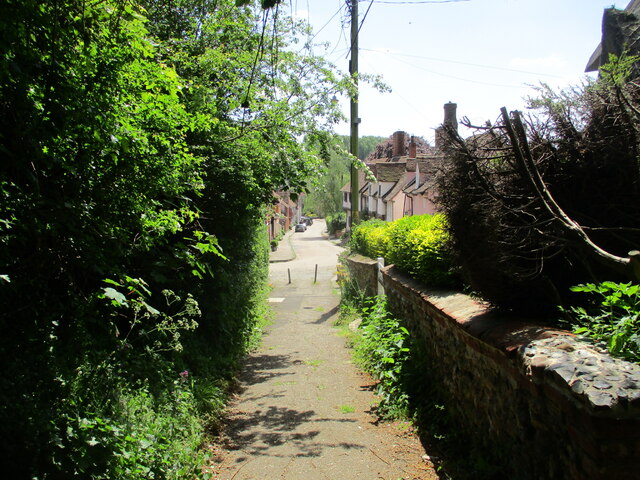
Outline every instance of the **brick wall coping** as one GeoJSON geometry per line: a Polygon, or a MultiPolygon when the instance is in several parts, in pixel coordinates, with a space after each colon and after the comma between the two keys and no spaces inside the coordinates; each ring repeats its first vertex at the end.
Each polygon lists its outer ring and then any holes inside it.
{"type": "Polygon", "coordinates": [[[356,262],[368,265],[372,265],[377,264],[377,260],[369,257],[364,256],[360,254],[353,253],[348,255],[348,258],[356,262]]]}
{"type": "Polygon", "coordinates": [[[496,354],[510,360],[520,372],[534,382],[550,384],[569,402],[577,402],[596,415],[640,419],[640,366],[614,358],[592,345],[578,339],[569,332],[550,327],[541,322],[510,317],[497,312],[486,303],[457,292],[428,288],[391,265],[381,269],[386,284],[388,279],[407,294],[417,295],[438,313],[435,318],[449,322],[452,327],[461,329],[471,337],[467,343],[473,348],[485,350],[487,345],[497,350],[496,354]],[[480,348],[472,339],[478,340],[483,344],[480,348]]]}

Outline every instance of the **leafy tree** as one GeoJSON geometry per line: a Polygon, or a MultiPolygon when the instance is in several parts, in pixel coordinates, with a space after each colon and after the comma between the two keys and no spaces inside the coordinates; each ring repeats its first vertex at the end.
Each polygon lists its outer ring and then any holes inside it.
{"type": "MultiPolygon", "coordinates": [[[[335,140],[335,145],[330,151],[329,161],[323,167],[313,183],[306,201],[306,207],[313,212],[324,217],[342,212],[342,193],[340,189],[349,181],[352,158],[348,153],[349,145],[349,136],[338,136],[335,140]]],[[[384,141],[385,137],[369,136],[359,138],[359,159],[365,159],[371,153],[380,142],[384,141]]]]}
{"type": "Polygon", "coordinates": [[[308,178],[318,175],[323,159],[316,153],[326,151],[331,138],[327,131],[341,116],[331,98],[350,87],[350,82],[337,76],[324,60],[290,48],[297,36],[305,33],[303,24],[279,18],[276,12],[265,12],[258,18],[251,9],[236,8],[233,2],[209,2],[201,11],[197,1],[193,10],[184,7],[168,9],[164,2],[148,2],[147,9],[150,13],[150,29],[164,39],[163,61],[174,66],[180,75],[190,79],[188,87],[182,92],[186,108],[196,116],[208,119],[203,128],[195,128],[187,138],[193,151],[206,158],[201,167],[204,189],[201,196],[194,200],[199,210],[206,213],[197,221],[201,228],[215,234],[228,261],[212,258],[213,279],[204,279],[198,286],[202,291],[203,328],[210,329],[210,336],[224,346],[231,345],[224,332],[242,331],[247,325],[226,317],[244,302],[247,285],[243,290],[237,277],[244,277],[255,253],[252,245],[255,229],[263,223],[265,205],[271,202],[273,190],[288,189],[295,193],[306,191],[308,178]],[[309,152],[298,138],[307,137],[317,148],[309,152]],[[191,21],[191,34],[185,37],[185,26],[191,21]]]}
{"type": "Polygon", "coordinates": [[[183,478],[196,474],[198,457],[190,454],[201,441],[202,429],[195,415],[196,406],[207,403],[197,395],[232,367],[254,336],[262,311],[268,257],[262,214],[273,190],[284,188],[300,192],[322,164],[315,153],[306,151],[299,139],[306,135],[322,147],[331,140],[327,131],[340,115],[330,98],[349,89],[352,83],[336,75],[331,65],[291,46],[304,26],[279,17],[276,2],[264,2],[260,11],[230,0],[206,1],[43,0],[39,2],[10,0],[0,5],[0,207],[0,300],[5,307],[0,317],[0,357],[5,367],[0,375],[0,459],[11,478],[183,478]],[[179,371],[196,373],[178,378],[179,371]]]}
{"type": "MultiPolygon", "coordinates": [[[[368,158],[371,153],[375,150],[378,145],[386,141],[387,139],[386,137],[374,136],[364,136],[359,138],[358,147],[358,159],[364,160],[368,158]]],[[[348,139],[348,137],[343,137],[344,139],[348,139]]],[[[346,144],[345,148],[349,146],[346,144]]]]}
{"type": "Polygon", "coordinates": [[[344,159],[351,159],[348,155],[340,156],[340,154],[332,153],[331,157],[325,169],[317,179],[315,183],[311,188],[305,202],[306,209],[318,216],[325,217],[342,211],[342,193],[340,190],[349,179],[349,161],[344,159]]]}
{"type": "Polygon", "coordinates": [[[180,102],[179,93],[182,83],[174,69],[155,61],[141,14],[126,3],[46,2],[9,2],[2,16],[2,61],[0,65],[1,142],[4,160],[0,169],[2,236],[1,268],[6,280],[0,290],[3,305],[0,355],[6,368],[0,378],[4,405],[15,405],[15,411],[4,410],[0,420],[5,430],[1,450],[9,470],[16,469],[16,477],[50,463],[52,416],[68,391],[67,377],[89,352],[113,347],[114,329],[126,326],[119,320],[106,316],[96,295],[101,291],[101,280],[133,273],[133,258],[165,243],[166,236],[197,215],[188,197],[201,190],[200,159],[187,149],[186,134],[197,123],[180,102]]]}

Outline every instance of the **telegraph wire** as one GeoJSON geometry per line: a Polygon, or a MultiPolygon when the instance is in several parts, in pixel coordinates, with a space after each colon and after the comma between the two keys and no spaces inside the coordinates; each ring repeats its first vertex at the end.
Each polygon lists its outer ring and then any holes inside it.
{"type": "MultiPolygon", "coordinates": [[[[374,2],[374,0],[370,0],[369,6],[368,6],[363,18],[358,27],[357,33],[356,34],[356,38],[358,38],[360,33],[360,31],[372,6],[374,2]]],[[[356,41],[355,39],[354,39],[349,49],[345,58],[348,57],[352,50],[356,41]]]]}
{"type": "MultiPolygon", "coordinates": [[[[329,19],[323,26],[316,31],[314,31],[312,36],[307,40],[309,46],[311,43],[335,18],[337,16],[344,10],[345,6],[346,5],[341,3],[341,5],[338,9],[329,19]]],[[[307,21],[308,25],[311,25],[310,14],[310,10],[311,9],[307,8],[307,15],[308,13],[307,21]]],[[[340,43],[340,39],[336,42],[336,46],[330,54],[332,54],[336,50],[339,43],[340,43]]],[[[300,52],[306,49],[308,47],[304,46],[298,51],[300,52]]],[[[344,32],[342,28],[340,36],[341,38],[344,32]]],[[[308,0],[307,3],[308,6],[308,0]]]]}
{"type": "Polygon", "coordinates": [[[383,4],[398,5],[403,5],[426,4],[439,4],[452,3],[467,2],[471,0],[468,0],[420,0],[410,1],[410,0],[391,2],[393,1],[378,0],[374,0],[375,3],[383,4]]]}
{"type": "Polygon", "coordinates": [[[431,70],[397,58],[393,60],[408,65],[414,68],[422,70],[432,74],[438,75],[443,77],[450,78],[466,82],[489,86],[518,89],[522,88],[522,85],[510,85],[493,83],[480,81],[441,73],[431,70]]]}
{"type": "MultiPolygon", "coordinates": [[[[310,41],[311,41],[325,28],[329,25],[334,18],[344,10],[345,5],[342,5],[332,16],[318,31],[314,33],[313,37],[311,37],[310,41]]],[[[309,23],[310,25],[310,20],[309,23]]]]}
{"type": "Polygon", "coordinates": [[[467,66],[471,66],[510,72],[555,78],[564,78],[557,75],[541,73],[503,67],[465,62],[452,60],[448,60],[418,55],[386,52],[379,50],[361,47],[360,50],[387,55],[392,57],[399,56],[429,60],[462,65],[467,66]]]}

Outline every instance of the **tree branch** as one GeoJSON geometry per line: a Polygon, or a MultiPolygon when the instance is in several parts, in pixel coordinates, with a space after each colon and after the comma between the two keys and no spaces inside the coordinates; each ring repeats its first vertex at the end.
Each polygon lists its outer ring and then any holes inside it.
{"type": "Polygon", "coordinates": [[[514,156],[519,166],[525,180],[529,182],[532,188],[545,208],[552,217],[557,220],[560,226],[569,236],[574,238],[596,259],[613,270],[620,273],[629,274],[630,259],[617,256],[605,251],[592,241],[581,226],[567,215],[557,203],[546,186],[533,160],[526,137],[526,133],[518,111],[512,112],[515,129],[505,107],[501,107],[501,111],[507,134],[513,146],[514,156]]]}

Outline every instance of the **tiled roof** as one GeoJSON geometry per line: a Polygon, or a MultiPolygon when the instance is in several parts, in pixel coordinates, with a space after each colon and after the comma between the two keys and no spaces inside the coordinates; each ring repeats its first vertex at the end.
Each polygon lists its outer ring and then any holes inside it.
{"type": "Polygon", "coordinates": [[[414,177],[404,184],[404,185],[402,189],[405,192],[403,193],[411,194],[413,190],[416,182],[414,177]]]}
{"type": "MultiPolygon", "coordinates": [[[[440,156],[435,156],[430,158],[419,158],[417,162],[419,166],[420,182],[420,186],[415,188],[416,181],[415,177],[405,184],[403,188],[404,193],[410,195],[421,195],[432,189],[437,188],[436,183],[436,177],[441,163],[444,159],[440,156]]],[[[410,166],[408,163],[407,171],[415,171],[415,160],[410,166]]]]}
{"type": "Polygon", "coordinates": [[[379,182],[396,182],[401,179],[405,172],[406,168],[406,162],[386,162],[384,163],[377,163],[374,165],[373,172],[379,182]]]}
{"type": "Polygon", "coordinates": [[[423,183],[417,188],[415,188],[415,179],[412,179],[409,183],[408,182],[403,190],[405,194],[412,195],[422,195],[431,189],[435,188],[435,182],[431,180],[423,183]]]}
{"type": "MultiPolygon", "coordinates": [[[[393,135],[376,146],[366,159],[367,164],[375,159],[381,159],[390,160],[393,156],[393,135]]],[[[435,147],[430,146],[422,137],[413,136],[416,143],[417,154],[427,154],[435,152],[435,147]]],[[[411,135],[405,133],[404,141],[403,154],[408,151],[411,135]]]]}
{"type": "Polygon", "coordinates": [[[432,181],[427,181],[416,190],[413,193],[418,195],[423,194],[430,190],[434,189],[436,186],[434,182],[432,181]]]}
{"type": "Polygon", "coordinates": [[[434,169],[432,167],[437,164],[442,160],[443,156],[420,156],[416,159],[409,159],[407,162],[407,171],[412,172],[416,172],[416,163],[419,165],[419,169],[421,173],[429,172],[434,169]]]}
{"type": "Polygon", "coordinates": [[[400,192],[404,189],[405,183],[404,181],[397,181],[395,185],[385,194],[383,196],[383,201],[387,201],[393,198],[400,192]]]}

